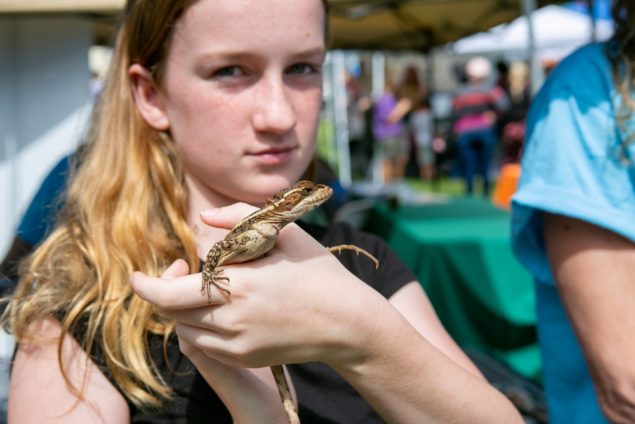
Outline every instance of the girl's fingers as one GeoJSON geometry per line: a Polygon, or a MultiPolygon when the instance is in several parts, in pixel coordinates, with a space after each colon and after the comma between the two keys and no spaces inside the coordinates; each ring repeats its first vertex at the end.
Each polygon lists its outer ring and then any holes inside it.
{"type": "Polygon", "coordinates": [[[208,328],[203,329],[196,326],[189,325],[180,321],[176,321],[175,331],[180,341],[185,342],[201,350],[207,355],[212,357],[214,353],[218,353],[226,351],[229,345],[227,337],[208,328]]]}
{"type": "Polygon", "coordinates": [[[230,229],[244,218],[258,209],[245,203],[237,203],[232,205],[220,208],[210,209],[206,209],[200,212],[201,220],[206,224],[214,227],[230,229]]]}
{"type": "Polygon", "coordinates": [[[177,321],[175,331],[180,341],[190,345],[198,349],[207,357],[218,361],[226,365],[231,366],[254,368],[269,366],[260,356],[248,351],[240,351],[240,343],[237,343],[232,334],[218,333],[207,329],[203,329],[177,321]]]}
{"type": "Polygon", "coordinates": [[[181,259],[177,259],[165,270],[161,276],[161,278],[166,279],[171,279],[184,276],[189,274],[189,266],[185,260],[181,259]]]}
{"type": "MultiPolygon", "coordinates": [[[[131,276],[130,281],[132,288],[140,297],[149,302],[164,310],[173,310],[197,308],[210,305],[218,305],[226,302],[226,294],[222,292],[211,284],[210,288],[210,296],[211,302],[208,303],[208,298],[206,290],[202,289],[202,278],[200,273],[171,278],[160,278],[150,277],[140,272],[134,272],[131,276]]],[[[179,274],[182,269],[182,265],[174,263],[170,266],[163,275],[179,274]]]]}
{"type": "Polygon", "coordinates": [[[226,318],[227,314],[222,310],[218,308],[203,307],[199,308],[165,310],[161,310],[162,315],[193,328],[197,328],[204,331],[208,330],[217,333],[235,333],[235,330],[230,328],[232,326],[226,322],[226,318]]]}

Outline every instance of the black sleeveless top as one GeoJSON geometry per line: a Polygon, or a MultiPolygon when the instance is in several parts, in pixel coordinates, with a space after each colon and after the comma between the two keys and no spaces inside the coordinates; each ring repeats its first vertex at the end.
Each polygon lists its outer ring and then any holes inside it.
{"type": "MultiPolygon", "coordinates": [[[[150,339],[150,347],[153,357],[167,384],[171,386],[175,394],[173,400],[160,410],[138,410],[130,401],[131,423],[232,423],[231,416],[222,402],[187,358],[179,350],[175,335],[168,345],[168,361],[163,357],[162,338],[158,337],[150,339]]],[[[300,419],[303,424],[318,423],[383,423],[381,419],[353,387],[329,367],[320,363],[287,365],[297,393],[300,419]]],[[[335,246],[341,244],[354,244],[373,254],[381,263],[377,270],[369,259],[352,251],[343,251],[337,255],[342,264],[359,278],[388,298],[407,283],[416,280],[415,276],[387,246],[384,242],[375,236],[358,232],[345,224],[337,224],[326,228],[301,224],[304,229],[325,246],[335,246]]],[[[97,358],[93,358],[98,363],[102,362],[97,358]]]]}

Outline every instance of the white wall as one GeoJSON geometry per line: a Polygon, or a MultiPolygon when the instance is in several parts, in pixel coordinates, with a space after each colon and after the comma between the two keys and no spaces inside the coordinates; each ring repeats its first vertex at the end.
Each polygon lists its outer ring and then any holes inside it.
{"type": "Polygon", "coordinates": [[[92,26],[88,18],[59,15],[0,15],[0,257],[5,254],[21,216],[47,172],[61,157],[75,148],[83,135],[90,107],[89,90],[88,50],[92,39],[92,26]]]}

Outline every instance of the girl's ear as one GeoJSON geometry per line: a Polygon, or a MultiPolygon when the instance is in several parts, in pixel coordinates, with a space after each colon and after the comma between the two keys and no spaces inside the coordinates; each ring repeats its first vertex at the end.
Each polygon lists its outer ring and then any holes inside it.
{"type": "Polygon", "coordinates": [[[152,76],[148,70],[139,64],[134,64],[129,68],[128,72],[131,83],[132,92],[136,106],[145,121],[153,128],[160,131],[165,131],[169,129],[169,118],[165,110],[162,93],[159,90],[152,76]]]}

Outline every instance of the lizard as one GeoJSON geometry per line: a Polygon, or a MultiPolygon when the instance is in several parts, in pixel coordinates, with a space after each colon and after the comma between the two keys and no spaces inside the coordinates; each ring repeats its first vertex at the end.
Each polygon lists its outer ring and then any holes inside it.
{"type": "MultiPolygon", "coordinates": [[[[262,208],[252,213],[236,224],[224,238],[213,245],[208,253],[202,269],[202,284],[201,291],[207,293],[208,304],[212,304],[211,293],[211,286],[216,287],[227,295],[231,295],[229,288],[229,280],[219,267],[223,265],[246,262],[263,256],[274,246],[280,230],[286,225],[293,222],[312,210],[318,207],[332,196],[333,189],[326,185],[313,183],[305,180],[301,180],[292,186],[281,190],[269,199],[262,208]]],[[[300,423],[282,365],[276,365],[271,368],[286,414],[291,424],[296,424],[300,423]]],[[[328,248],[331,252],[340,251],[344,249],[354,250],[367,256],[374,262],[376,268],[379,264],[377,259],[365,250],[353,245],[343,245],[328,248]]]]}

